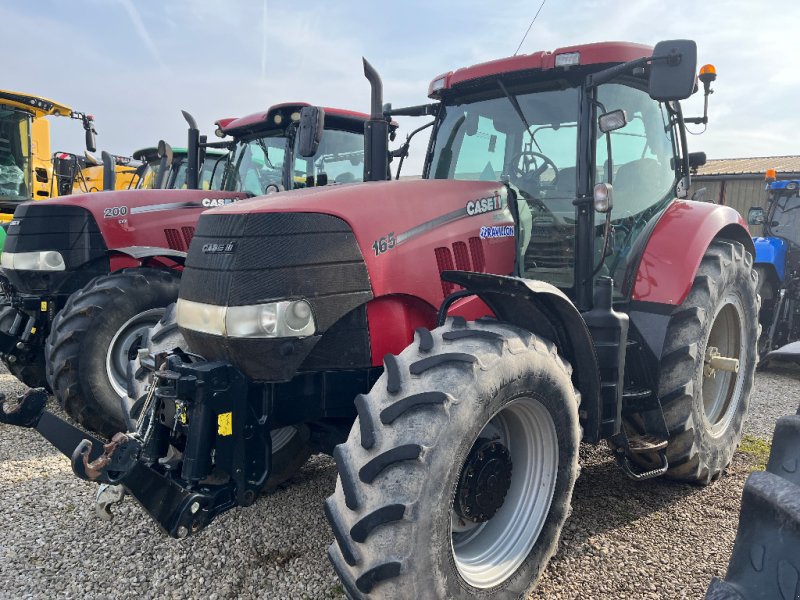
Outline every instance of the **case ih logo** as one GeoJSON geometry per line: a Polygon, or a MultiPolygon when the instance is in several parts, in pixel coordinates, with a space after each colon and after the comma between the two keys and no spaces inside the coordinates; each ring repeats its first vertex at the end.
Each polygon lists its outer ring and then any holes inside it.
{"type": "Polygon", "coordinates": [[[201,200],[202,207],[215,207],[224,206],[232,203],[237,200],[233,198],[205,198],[201,200]]]}
{"type": "Polygon", "coordinates": [[[496,193],[492,196],[468,202],[466,206],[466,211],[469,216],[473,216],[492,211],[503,209],[502,200],[499,193],[496,193]]]}
{"type": "Polygon", "coordinates": [[[207,243],[202,246],[202,251],[207,254],[220,253],[232,253],[235,248],[235,242],[231,241],[230,242],[220,243],[207,243]]]}

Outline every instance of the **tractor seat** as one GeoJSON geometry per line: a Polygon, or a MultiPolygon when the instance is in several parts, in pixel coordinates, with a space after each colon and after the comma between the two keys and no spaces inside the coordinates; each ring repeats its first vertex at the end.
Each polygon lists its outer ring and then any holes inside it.
{"type": "Polygon", "coordinates": [[[619,166],[613,180],[613,214],[616,219],[627,217],[640,212],[645,208],[650,206],[663,197],[667,190],[663,181],[665,177],[664,170],[657,160],[649,158],[642,158],[619,166]]]}

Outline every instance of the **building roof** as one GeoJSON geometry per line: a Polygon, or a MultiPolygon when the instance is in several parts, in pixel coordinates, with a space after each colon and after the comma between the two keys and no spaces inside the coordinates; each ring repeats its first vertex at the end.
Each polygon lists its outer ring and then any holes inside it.
{"type": "Polygon", "coordinates": [[[782,179],[789,175],[794,176],[800,175],[800,154],[790,156],[757,157],[743,158],[711,159],[703,166],[698,169],[697,176],[704,176],[746,175],[750,174],[763,178],[767,169],[773,168],[777,170],[778,178],[782,179]]]}

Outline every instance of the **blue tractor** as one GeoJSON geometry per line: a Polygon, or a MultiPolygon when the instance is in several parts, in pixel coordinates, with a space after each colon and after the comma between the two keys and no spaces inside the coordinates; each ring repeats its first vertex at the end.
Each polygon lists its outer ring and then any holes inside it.
{"type": "Polygon", "coordinates": [[[756,253],[755,268],[759,276],[759,292],[763,301],[759,317],[762,328],[759,349],[762,366],[773,359],[786,359],[800,362],[800,180],[776,181],[776,172],[770,168],[767,173],[768,208],[752,207],[748,212],[749,225],[763,225],[763,236],[754,238],[756,253]]]}

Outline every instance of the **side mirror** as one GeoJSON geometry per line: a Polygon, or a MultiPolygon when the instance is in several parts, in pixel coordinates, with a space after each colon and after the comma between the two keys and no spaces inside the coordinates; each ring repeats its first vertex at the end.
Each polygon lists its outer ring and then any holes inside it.
{"type": "Polygon", "coordinates": [[[706,164],[707,160],[706,152],[690,152],[688,156],[690,169],[695,169],[706,164]]]}
{"type": "Polygon", "coordinates": [[[765,221],[765,216],[763,207],[751,207],[748,211],[748,225],[763,225],[765,221]]]}
{"type": "Polygon", "coordinates": [[[626,126],[628,122],[627,120],[627,116],[624,110],[619,109],[602,114],[598,119],[598,127],[602,133],[608,133],[622,128],[626,126]]]}
{"type": "Polygon", "coordinates": [[[92,123],[86,129],[85,134],[85,138],[86,150],[90,152],[94,152],[97,150],[96,143],[96,132],[92,123]]]}
{"type": "Polygon", "coordinates": [[[662,102],[682,100],[690,97],[694,90],[696,82],[697,50],[696,43],[692,40],[668,40],[656,43],[650,68],[649,91],[650,97],[657,101],[662,102]]]}
{"type": "Polygon", "coordinates": [[[313,157],[317,151],[323,135],[325,113],[323,109],[319,107],[310,106],[301,108],[300,121],[297,135],[298,137],[298,148],[297,152],[301,157],[306,158],[313,157]]]}
{"type": "Polygon", "coordinates": [[[170,145],[163,140],[159,140],[158,145],[157,154],[159,158],[159,165],[154,186],[155,189],[165,189],[173,160],[173,151],[170,145]]]}

